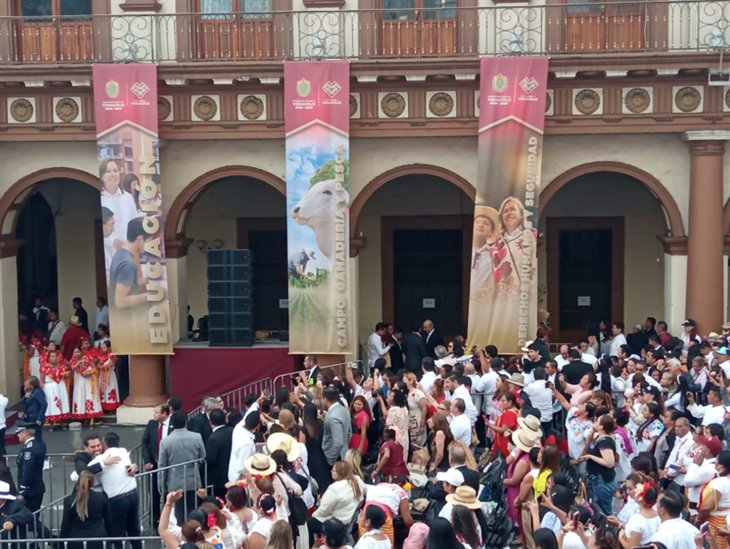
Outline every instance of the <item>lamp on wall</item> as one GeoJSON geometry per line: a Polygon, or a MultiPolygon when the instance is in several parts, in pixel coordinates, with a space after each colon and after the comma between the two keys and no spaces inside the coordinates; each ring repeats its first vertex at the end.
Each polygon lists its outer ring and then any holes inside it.
{"type": "Polygon", "coordinates": [[[209,244],[208,240],[203,239],[199,239],[194,242],[197,248],[201,253],[205,253],[211,249],[222,249],[225,245],[225,241],[220,238],[216,238],[209,244]]]}

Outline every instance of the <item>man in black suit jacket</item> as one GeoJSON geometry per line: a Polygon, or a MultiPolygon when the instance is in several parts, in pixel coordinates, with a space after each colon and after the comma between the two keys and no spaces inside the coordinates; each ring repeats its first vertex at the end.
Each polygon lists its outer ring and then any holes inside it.
{"type": "Polygon", "coordinates": [[[74,310],[74,315],[78,317],[82,327],[91,334],[94,330],[89,331],[88,320],[88,314],[82,305],[82,299],[79,297],[74,297],[72,301],[72,306],[74,310]]]}
{"type": "Polygon", "coordinates": [[[205,412],[193,416],[188,422],[187,427],[188,431],[200,433],[204,444],[212,433],[212,429],[209,420],[209,415],[212,410],[220,408],[218,397],[208,396],[202,400],[201,405],[205,412]]]}
{"type": "MultiPolygon", "coordinates": [[[[160,435],[163,434],[160,430],[161,426],[166,436],[170,432],[169,419],[171,409],[168,404],[159,404],[153,410],[153,419],[148,422],[143,434],[141,447],[145,471],[149,471],[157,468],[158,464],[160,435]]],[[[159,522],[161,509],[159,488],[157,482],[157,473],[150,476],[152,496],[151,500],[152,508],[152,513],[154,524],[159,522]]]]}
{"type": "Polygon", "coordinates": [[[213,485],[213,496],[220,498],[225,498],[226,490],[225,484],[228,482],[228,468],[231,454],[233,429],[225,425],[226,419],[224,411],[219,409],[215,409],[210,412],[210,421],[212,432],[205,445],[206,451],[207,485],[213,485]]]}
{"type": "Polygon", "coordinates": [[[427,351],[427,356],[430,356],[436,360],[435,348],[438,346],[446,346],[443,338],[440,333],[435,330],[433,322],[428,319],[423,322],[424,341],[427,351]]]}
{"type": "Polygon", "coordinates": [[[388,345],[390,345],[389,355],[391,368],[397,372],[404,368],[404,359],[402,343],[403,338],[403,334],[402,330],[398,328],[394,328],[393,324],[387,324],[387,333],[390,335],[388,345]]]}
{"type": "Polygon", "coordinates": [[[415,325],[411,333],[405,335],[402,342],[402,347],[405,354],[405,368],[409,371],[415,373],[419,379],[422,375],[421,366],[421,362],[424,357],[428,356],[425,343],[419,332],[419,326],[415,325]]]}
{"type": "Polygon", "coordinates": [[[581,360],[582,354],[578,349],[574,348],[569,351],[568,364],[563,367],[562,373],[566,382],[573,385],[577,385],[585,374],[594,372],[593,368],[590,364],[586,363],[581,360]]]}

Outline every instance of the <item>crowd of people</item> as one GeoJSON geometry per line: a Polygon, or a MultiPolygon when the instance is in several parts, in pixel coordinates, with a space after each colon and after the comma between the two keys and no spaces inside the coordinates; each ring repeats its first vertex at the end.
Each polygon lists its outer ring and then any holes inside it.
{"type": "Polygon", "coordinates": [[[90,333],[88,315],[83,306],[82,299],[77,297],[72,300],[74,311],[67,324],[60,320],[57,311],[46,306],[41,297],[36,297],[30,313],[20,312],[20,343],[24,351],[23,367],[25,420],[37,425],[36,438],[42,438],[42,426],[47,423],[51,429],[66,427],[69,421],[86,421],[92,426],[106,412],[113,412],[121,405],[116,368],[116,357],[112,352],[109,330],[108,305],[103,297],[98,297],[94,328],[90,333]]]}
{"type": "MultiPolygon", "coordinates": [[[[386,323],[378,323],[368,343],[368,368],[318,366],[316,355],[305,356],[303,370],[272,394],[249,395],[242,407],[227,407],[220,396],[205,397],[199,413],[187,416],[176,397],[157,406],[141,440],[145,471],[153,472],[152,515],[165,546],[228,549],[353,548],[358,549],[483,549],[509,546],[550,549],[654,547],[658,549],[725,548],[730,534],[729,367],[730,324],[717,333],[698,335],[693,319],[684,320],[679,338],[671,335],[661,323],[649,318],[626,337],[621,322],[601,323],[578,343],[550,347],[548,327],[541,326],[519,355],[502,356],[493,346],[467,348],[460,336],[446,343],[429,320],[406,336],[386,323]]],[[[107,499],[134,498],[105,517],[102,500],[95,520],[110,520],[118,535],[137,535],[139,503],[132,479],[137,472],[115,438],[87,436],[83,456],[77,463],[79,493],[87,493],[94,482],[121,492],[107,499]]],[[[92,512],[77,496],[68,502],[71,526],[92,512]]]]}

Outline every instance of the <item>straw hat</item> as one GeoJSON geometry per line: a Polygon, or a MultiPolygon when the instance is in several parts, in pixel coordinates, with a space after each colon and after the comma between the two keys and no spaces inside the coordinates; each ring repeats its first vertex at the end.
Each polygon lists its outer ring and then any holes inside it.
{"type": "Polygon", "coordinates": [[[529,415],[525,417],[518,417],[517,420],[519,427],[527,430],[531,431],[540,436],[542,435],[541,423],[539,419],[533,415],[529,415]]]}
{"type": "Polygon", "coordinates": [[[540,434],[528,429],[523,429],[521,428],[512,433],[511,438],[514,445],[524,452],[528,452],[533,448],[538,446],[540,438],[540,434]]]}
{"type": "Polygon", "coordinates": [[[473,510],[482,508],[482,503],[477,498],[476,490],[469,486],[458,486],[453,494],[446,494],[446,501],[455,506],[457,505],[461,505],[473,510]]]}
{"type": "Polygon", "coordinates": [[[524,376],[521,374],[517,373],[513,373],[507,381],[507,382],[518,386],[523,387],[525,386],[524,380],[524,376]]]}
{"type": "Polygon", "coordinates": [[[499,228],[500,224],[498,211],[495,208],[487,206],[479,206],[478,204],[475,208],[474,217],[483,216],[489,218],[492,222],[494,226],[495,230],[499,228]]]}
{"type": "Polygon", "coordinates": [[[74,315],[72,316],[71,316],[69,320],[69,324],[76,326],[81,327],[82,325],[78,316],[74,315]]]}
{"type": "Polygon", "coordinates": [[[299,443],[290,435],[286,433],[280,432],[272,434],[267,438],[266,443],[267,448],[271,454],[272,453],[277,450],[281,450],[285,452],[287,456],[287,461],[291,463],[297,460],[301,453],[299,443]]]}
{"type": "Polygon", "coordinates": [[[246,460],[245,467],[253,476],[267,476],[276,471],[277,467],[275,462],[267,454],[257,453],[246,460]]]}

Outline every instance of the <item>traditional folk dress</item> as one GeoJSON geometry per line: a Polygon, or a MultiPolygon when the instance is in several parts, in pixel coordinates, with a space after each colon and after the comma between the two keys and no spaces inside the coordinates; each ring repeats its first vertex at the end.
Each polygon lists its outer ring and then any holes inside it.
{"type": "Polygon", "coordinates": [[[81,420],[98,418],[102,416],[102,412],[98,382],[98,373],[94,363],[96,358],[93,352],[87,352],[78,359],[73,357],[70,362],[71,368],[74,372],[74,378],[73,393],[71,417],[75,420],[81,420]]]}
{"type": "Polygon", "coordinates": [[[34,376],[40,379],[40,373],[41,359],[44,350],[42,341],[38,337],[33,337],[30,344],[26,347],[23,364],[23,368],[24,380],[34,376]]]}
{"type": "Polygon", "coordinates": [[[48,361],[45,355],[41,360],[40,372],[43,385],[43,389],[47,400],[48,406],[46,414],[46,420],[53,423],[60,422],[70,419],[70,411],[68,394],[66,384],[66,378],[70,376],[68,368],[64,363],[60,362],[54,367],[48,361]]]}
{"type": "Polygon", "coordinates": [[[116,357],[110,353],[105,353],[99,355],[99,380],[101,405],[104,412],[114,412],[121,404],[119,397],[118,383],[115,366],[116,357]]]}

